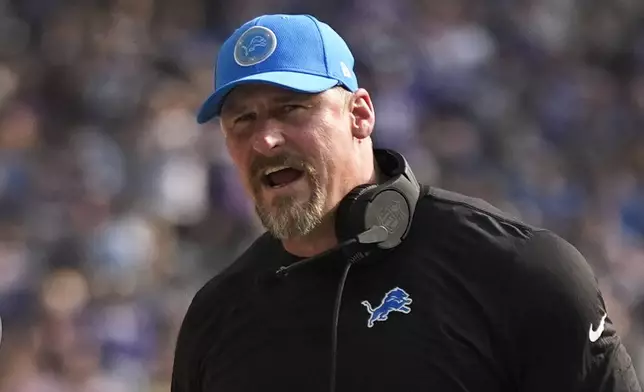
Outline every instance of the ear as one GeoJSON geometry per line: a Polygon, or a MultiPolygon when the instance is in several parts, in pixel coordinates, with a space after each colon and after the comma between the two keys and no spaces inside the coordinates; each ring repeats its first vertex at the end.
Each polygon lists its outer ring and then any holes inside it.
{"type": "Polygon", "coordinates": [[[352,127],[352,136],[361,140],[370,136],[373,131],[375,123],[375,112],[371,98],[368,92],[364,89],[360,88],[353,94],[349,101],[349,107],[348,109],[351,115],[352,127]]]}

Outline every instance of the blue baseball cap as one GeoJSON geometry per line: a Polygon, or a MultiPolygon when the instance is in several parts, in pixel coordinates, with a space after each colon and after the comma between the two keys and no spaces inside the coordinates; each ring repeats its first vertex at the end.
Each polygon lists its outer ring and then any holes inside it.
{"type": "Polygon", "coordinates": [[[202,124],[220,115],[223,100],[232,89],[242,84],[253,83],[269,84],[304,93],[319,93],[336,86],[342,86],[350,91],[355,92],[358,88],[357,78],[353,70],[354,58],[346,42],[328,25],[309,15],[295,15],[278,14],[259,16],[247,22],[237,29],[223,44],[219,52],[215,69],[214,93],[204,102],[197,116],[197,122],[202,124]]]}

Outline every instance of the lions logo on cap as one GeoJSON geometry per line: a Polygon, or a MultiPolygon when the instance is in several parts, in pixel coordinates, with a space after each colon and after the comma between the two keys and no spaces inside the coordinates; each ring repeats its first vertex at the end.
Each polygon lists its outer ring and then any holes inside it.
{"type": "Polygon", "coordinates": [[[237,64],[241,66],[251,66],[262,62],[272,55],[276,48],[277,44],[277,39],[273,31],[263,26],[253,26],[242,34],[235,45],[234,54],[234,58],[237,64]]]}

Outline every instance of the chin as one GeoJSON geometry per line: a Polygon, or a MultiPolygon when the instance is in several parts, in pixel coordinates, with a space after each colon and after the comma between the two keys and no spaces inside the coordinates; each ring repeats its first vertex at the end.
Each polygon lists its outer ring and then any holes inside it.
{"type": "Polygon", "coordinates": [[[274,212],[287,212],[291,210],[298,210],[305,209],[306,207],[311,201],[310,195],[298,194],[292,195],[282,195],[273,197],[268,200],[264,205],[269,209],[274,212]]]}

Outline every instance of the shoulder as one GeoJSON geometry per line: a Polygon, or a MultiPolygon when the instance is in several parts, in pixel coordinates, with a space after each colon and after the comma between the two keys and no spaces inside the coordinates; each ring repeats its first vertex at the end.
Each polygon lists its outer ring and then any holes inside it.
{"type": "Polygon", "coordinates": [[[252,283],[252,280],[260,266],[258,264],[262,258],[273,252],[276,247],[276,241],[266,233],[259,237],[227,267],[207,282],[198,290],[193,299],[188,310],[188,314],[204,305],[212,307],[213,301],[217,301],[220,297],[225,296],[227,300],[232,295],[241,295],[248,284],[252,283]]]}
{"type": "Polygon", "coordinates": [[[529,240],[538,228],[530,225],[509,213],[500,209],[483,199],[435,187],[427,187],[417,205],[415,214],[418,218],[417,228],[428,235],[439,238],[443,244],[452,244],[461,248],[468,247],[485,253],[492,252],[503,252],[510,257],[524,243],[529,240]]]}
{"type": "Polygon", "coordinates": [[[591,266],[577,248],[565,239],[548,230],[536,230],[525,244],[517,250],[513,265],[512,288],[516,301],[515,308],[525,310],[530,309],[534,315],[548,315],[556,320],[563,320],[571,327],[582,333],[592,322],[596,322],[607,312],[595,274],[591,266]],[[551,306],[556,303],[556,307],[551,306]]]}
{"type": "Polygon", "coordinates": [[[226,268],[208,281],[196,292],[189,305],[181,325],[180,338],[184,336],[189,340],[195,337],[194,332],[206,328],[211,335],[217,328],[218,322],[224,317],[228,307],[233,305],[245,296],[250,295],[249,291],[254,286],[261,255],[266,254],[274,247],[274,241],[267,233],[258,238],[226,268]]]}
{"type": "Polygon", "coordinates": [[[261,261],[259,255],[265,255],[275,247],[274,240],[266,234],[258,238],[233,262],[221,272],[212,278],[199,289],[193,297],[181,323],[177,339],[175,355],[175,376],[178,380],[193,379],[192,374],[208,347],[220,337],[226,316],[233,307],[246,296],[250,295],[249,291],[254,286],[258,268],[257,263],[261,261]]]}
{"type": "Polygon", "coordinates": [[[586,291],[586,295],[596,294],[594,274],[590,266],[575,246],[550,230],[531,225],[481,199],[437,188],[430,188],[416,208],[421,217],[421,224],[429,232],[437,237],[442,247],[451,247],[465,256],[477,254],[487,269],[492,266],[505,277],[521,283],[525,295],[529,294],[526,290],[533,284],[537,290],[547,285],[552,288],[571,289],[565,284],[573,278],[578,284],[577,289],[586,291]]]}
{"type": "MultiPolygon", "coordinates": [[[[437,240],[427,239],[449,257],[450,266],[465,271],[476,282],[482,282],[499,294],[496,299],[504,310],[508,327],[521,342],[529,342],[523,347],[538,350],[543,341],[535,342],[536,346],[532,348],[529,343],[537,328],[548,320],[558,325],[557,329],[545,329],[540,332],[544,339],[560,344],[572,344],[581,348],[588,340],[588,330],[591,325],[598,325],[607,312],[593,269],[582,254],[573,244],[552,231],[528,224],[483,200],[435,188],[426,193],[417,208],[422,217],[420,225],[428,228],[429,236],[435,235],[437,240]]],[[[604,336],[607,340],[616,339],[614,330],[607,327],[604,336]]]]}

